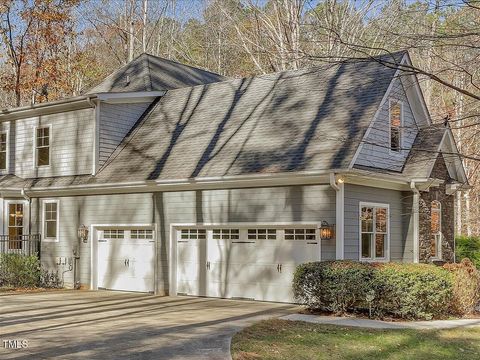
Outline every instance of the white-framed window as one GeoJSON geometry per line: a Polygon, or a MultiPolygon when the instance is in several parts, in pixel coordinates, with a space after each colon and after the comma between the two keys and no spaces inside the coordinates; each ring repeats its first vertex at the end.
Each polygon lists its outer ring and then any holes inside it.
{"type": "Polygon", "coordinates": [[[0,170],[7,170],[8,164],[8,134],[5,130],[5,132],[0,132],[0,170]]]}
{"type": "Polygon", "coordinates": [[[114,229],[106,229],[104,230],[103,231],[103,238],[106,239],[124,239],[125,235],[125,231],[124,230],[114,229]]]}
{"type": "Polygon", "coordinates": [[[188,239],[197,240],[201,240],[206,239],[206,230],[204,229],[196,229],[191,228],[187,229],[181,229],[181,234],[180,238],[184,240],[188,239]]]}
{"type": "Polygon", "coordinates": [[[151,229],[132,229],[130,233],[131,239],[153,239],[153,230],[151,229]]]}
{"type": "Polygon", "coordinates": [[[35,127],[35,167],[41,167],[50,166],[51,160],[51,126],[49,125],[47,126],[35,127]]]}
{"type": "Polygon", "coordinates": [[[247,234],[248,240],[276,240],[277,238],[277,233],[276,229],[258,228],[250,228],[247,230],[247,234]]]}
{"type": "Polygon", "coordinates": [[[359,225],[360,229],[360,260],[369,261],[389,261],[389,255],[389,205],[387,204],[366,203],[360,202],[360,221],[359,225]]]}
{"type": "Polygon", "coordinates": [[[441,203],[435,199],[431,204],[431,229],[430,252],[430,256],[435,259],[441,259],[441,241],[442,237],[441,228],[441,203]]]}
{"type": "Polygon", "coordinates": [[[400,101],[394,99],[390,99],[389,104],[389,111],[390,145],[390,150],[394,152],[400,152],[402,148],[402,138],[403,116],[403,103],[400,101]]]}
{"type": "Polygon", "coordinates": [[[285,236],[285,240],[316,240],[316,229],[314,228],[286,228],[288,229],[284,229],[285,236]]]}
{"type": "Polygon", "coordinates": [[[213,229],[212,233],[213,239],[226,240],[238,240],[240,231],[239,229],[227,229],[223,228],[221,229],[213,229]]]}
{"type": "Polygon", "coordinates": [[[43,241],[52,242],[56,242],[60,239],[58,237],[59,229],[59,204],[58,200],[43,200],[43,241]]]}

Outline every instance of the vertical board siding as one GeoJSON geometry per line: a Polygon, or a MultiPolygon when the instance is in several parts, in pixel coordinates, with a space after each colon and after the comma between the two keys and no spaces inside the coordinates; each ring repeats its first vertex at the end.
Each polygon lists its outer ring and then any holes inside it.
{"type": "Polygon", "coordinates": [[[2,129],[7,126],[9,129],[10,167],[9,172],[23,178],[79,175],[92,173],[94,110],[90,108],[38,116],[24,119],[12,120],[6,123],[2,123],[2,129]],[[36,168],[34,161],[34,131],[37,126],[51,126],[50,143],[51,156],[50,161],[51,166],[36,168]]]}
{"type": "Polygon", "coordinates": [[[413,262],[413,256],[412,237],[407,237],[408,233],[406,230],[410,213],[408,209],[408,193],[394,190],[369,187],[356,185],[346,184],[345,187],[345,259],[355,260],[359,260],[359,226],[360,222],[359,205],[360,202],[371,202],[376,203],[389,204],[390,210],[390,261],[413,262]]]}
{"type": "Polygon", "coordinates": [[[148,102],[146,103],[110,104],[106,103],[102,103],[100,107],[99,141],[99,166],[102,166],[120,143],[136,122],[152,102],[148,102]]]}
{"type": "Polygon", "coordinates": [[[398,78],[394,80],[391,90],[386,99],[380,106],[380,110],[374,122],[368,135],[364,141],[360,152],[355,163],[357,165],[386,169],[397,171],[401,171],[405,161],[409,153],[409,150],[403,150],[399,152],[390,151],[390,135],[389,130],[390,126],[389,111],[389,100],[392,99],[403,101],[403,120],[402,143],[402,148],[407,149],[411,148],[418,132],[417,124],[405,92],[401,79],[398,78]]]}
{"type": "MultiPolygon", "coordinates": [[[[65,285],[73,285],[73,271],[68,271],[68,266],[55,266],[55,257],[73,257],[73,250],[77,245],[77,228],[83,224],[89,227],[93,224],[112,224],[153,223],[153,201],[151,192],[143,194],[107,195],[68,197],[55,198],[59,201],[60,220],[59,225],[59,242],[42,242],[42,250],[41,257],[43,266],[53,271],[58,271],[60,275],[65,271],[64,275],[65,285]]],[[[90,233],[88,243],[80,243],[80,280],[82,284],[90,284],[91,241],[92,235],[90,233]]],[[[33,199],[32,204],[32,223],[36,225],[33,230],[41,233],[41,199],[33,199]]]]}

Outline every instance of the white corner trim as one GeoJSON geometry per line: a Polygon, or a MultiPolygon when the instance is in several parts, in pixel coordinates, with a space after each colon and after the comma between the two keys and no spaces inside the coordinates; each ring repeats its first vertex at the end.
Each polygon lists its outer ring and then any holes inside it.
{"type": "Polygon", "coordinates": [[[93,138],[93,143],[92,171],[92,175],[96,174],[99,168],[100,136],[100,113],[101,109],[100,104],[100,100],[93,109],[94,114],[93,138]]]}
{"type": "Polygon", "coordinates": [[[419,205],[420,195],[419,191],[416,187],[415,182],[412,181],[410,185],[413,193],[413,202],[412,206],[413,218],[413,260],[414,263],[419,263],[419,205]]]}
{"type": "Polygon", "coordinates": [[[344,246],[344,222],[345,212],[344,201],[345,197],[344,190],[344,182],[337,182],[335,174],[331,172],[330,177],[330,185],[335,191],[336,196],[335,200],[336,208],[335,206],[336,212],[335,235],[336,256],[336,260],[343,260],[345,251],[344,246]]]}

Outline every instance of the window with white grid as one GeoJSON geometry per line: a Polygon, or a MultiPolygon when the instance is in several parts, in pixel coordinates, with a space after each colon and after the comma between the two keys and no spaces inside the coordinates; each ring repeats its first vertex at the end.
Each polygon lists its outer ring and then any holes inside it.
{"type": "Polygon", "coordinates": [[[182,229],[181,232],[181,239],[186,240],[184,239],[188,239],[199,240],[206,239],[206,230],[204,229],[182,229]]]}
{"type": "Polygon", "coordinates": [[[238,240],[239,238],[239,229],[213,229],[213,239],[226,240],[238,240]]]}
{"type": "Polygon", "coordinates": [[[316,229],[314,228],[291,228],[283,230],[285,231],[285,240],[316,240],[316,229]]]}
{"type": "Polygon", "coordinates": [[[124,237],[124,230],[110,229],[106,229],[108,230],[103,230],[103,238],[108,239],[123,239],[124,237]]]}
{"type": "Polygon", "coordinates": [[[276,240],[276,229],[255,228],[253,229],[248,229],[247,234],[249,240],[276,240]]]}
{"type": "Polygon", "coordinates": [[[153,230],[149,229],[133,229],[135,230],[131,230],[131,238],[134,239],[153,239],[153,230]]]}

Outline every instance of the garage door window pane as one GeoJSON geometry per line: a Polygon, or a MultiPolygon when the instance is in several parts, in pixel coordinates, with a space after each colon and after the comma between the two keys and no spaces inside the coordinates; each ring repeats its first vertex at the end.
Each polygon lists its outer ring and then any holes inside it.
{"type": "Polygon", "coordinates": [[[181,239],[196,239],[194,240],[201,239],[206,239],[206,230],[204,229],[182,229],[181,232],[181,239]]]}
{"type": "Polygon", "coordinates": [[[141,230],[131,230],[131,238],[134,239],[153,239],[153,230],[143,229],[139,229],[141,230]]]}
{"type": "Polygon", "coordinates": [[[276,240],[276,229],[248,229],[247,234],[248,232],[248,239],[251,240],[266,240],[264,239],[271,240],[276,240]]]}
{"type": "Polygon", "coordinates": [[[312,228],[297,228],[293,229],[285,229],[285,240],[316,240],[316,229],[312,228]]]}
{"type": "Polygon", "coordinates": [[[235,240],[239,239],[239,229],[213,229],[213,239],[226,240],[235,240]]]}
{"type": "Polygon", "coordinates": [[[123,239],[124,237],[124,230],[112,230],[108,229],[110,230],[104,230],[103,233],[103,237],[106,239],[123,239]]]}

